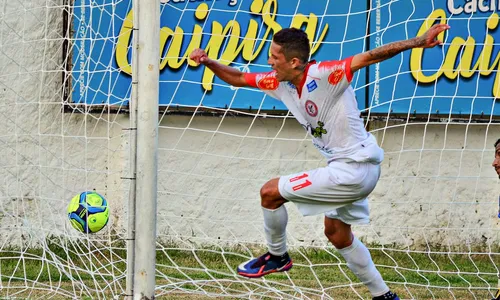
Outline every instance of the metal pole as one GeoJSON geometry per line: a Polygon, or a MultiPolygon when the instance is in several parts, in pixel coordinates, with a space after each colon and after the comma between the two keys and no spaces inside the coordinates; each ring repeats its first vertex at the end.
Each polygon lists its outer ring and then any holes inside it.
{"type": "Polygon", "coordinates": [[[138,45],[137,52],[137,91],[138,95],[137,118],[137,135],[136,198],[141,204],[136,206],[136,222],[134,280],[133,294],[135,299],[154,299],[155,287],[156,237],[157,171],[159,89],[159,58],[160,4],[159,0],[140,0],[135,3],[139,6],[134,8],[134,16],[137,20],[138,45]]]}
{"type": "MultiPolygon", "coordinates": [[[[135,258],[134,250],[135,244],[135,224],[136,202],[136,181],[137,149],[137,105],[138,101],[137,86],[137,61],[138,37],[137,32],[133,31],[138,27],[137,20],[139,18],[133,18],[132,32],[133,36],[132,49],[132,81],[131,98],[129,104],[129,115],[130,121],[129,132],[130,136],[129,167],[129,174],[127,179],[131,180],[129,189],[128,212],[127,237],[127,263],[126,286],[126,299],[130,300],[133,299],[134,268],[135,258]]],[[[137,8],[139,0],[133,0],[132,9],[137,8]]]]}

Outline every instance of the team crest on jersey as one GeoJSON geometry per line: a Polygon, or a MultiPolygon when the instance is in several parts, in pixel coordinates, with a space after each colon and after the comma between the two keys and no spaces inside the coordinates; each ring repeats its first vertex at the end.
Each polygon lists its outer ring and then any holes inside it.
{"type": "Polygon", "coordinates": [[[318,108],[316,104],[312,101],[311,100],[307,100],[305,103],[305,109],[308,115],[309,115],[312,117],[313,117],[317,116],[318,112],[318,108]]]}
{"type": "Polygon", "coordinates": [[[274,77],[265,77],[261,79],[260,79],[257,85],[260,89],[265,90],[275,90],[278,88],[279,84],[278,80],[274,77]]]}
{"type": "Polygon", "coordinates": [[[317,88],[317,84],[315,80],[313,80],[307,84],[307,88],[309,93],[313,91],[317,88]]]}
{"type": "Polygon", "coordinates": [[[330,84],[335,85],[339,83],[342,79],[344,75],[344,71],[341,69],[336,69],[329,75],[328,80],[330,84]]]}

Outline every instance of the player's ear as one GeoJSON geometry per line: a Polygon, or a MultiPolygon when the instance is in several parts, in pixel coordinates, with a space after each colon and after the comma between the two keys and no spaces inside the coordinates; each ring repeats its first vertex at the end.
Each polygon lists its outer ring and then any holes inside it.
{"type": "Polygon", "coordinates": [[[302,64],[302,62],[297,58],[292,58],[291,61],[290,60],[293,69],[300,69],[302,64]]]}

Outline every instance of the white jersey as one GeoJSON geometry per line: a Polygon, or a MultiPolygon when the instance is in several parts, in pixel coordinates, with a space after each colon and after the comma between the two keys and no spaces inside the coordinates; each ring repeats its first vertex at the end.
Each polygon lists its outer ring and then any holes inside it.
{"type": "Polygon", "coordinates": [[[366,131],[358,109],[355,94],[350,84],[352,77],[350,66],[352,57],[340,61],[310,62],[306,68],[304,77],[299,87],[295,87],[291,82],[277,82],[275,71],[264,73],[248,73],[244,75],[249,85],[259,88],[267,94],[283,102],[298,121],[312,136],[313,143],[327,159],[329,162],[340,159],[346,159],[358,162],[369,162],[379,164],[383,159],[383,150],[378,146],[375,138],[366,131]]]}

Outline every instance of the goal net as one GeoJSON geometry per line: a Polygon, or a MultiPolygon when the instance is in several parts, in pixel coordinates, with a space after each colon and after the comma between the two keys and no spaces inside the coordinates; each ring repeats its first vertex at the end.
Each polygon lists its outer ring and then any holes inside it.
{"type": "MultiPolygon", "coordinates": [[[[159,125],[156,296],[168,299],[194,299],[208,297],[264,299],[370,299],[370,295],[323,233],[323,216],[302,217],[292,203],[286,204],[289,214],[287,236],[294,267],[287,273],[272,274],[262,279],[248,279],[235,274],[238,264],[266,252],[259,189],[269,179],[326,165],[305,131],[281,103],[254,89],[231,87],[188,59],[189,53],[198,46],[207,50],[209,57],[248,73],[266,71],[270,39],[278,29],[292,26],[304,29],[312,42],[312,58],[319,61],[344,58],[375,47],[419,35],[436,22],[448,23],[452,28],[442,38],[445,45],[430,49],[409,51],[355,73],[352,83],[366,125],[386,152],[380,180],[370,199],[371,223],[353,227],[354,234],[368,246],[377,267],[392,290],[405,299],[485,299],[496,290],[499,257],[498,210],[499,180],[491,167],[495,141],[500,137],[497,70],[499,47],[495,38],[498,22],[497,8],[493,2],[414,1],[242,0],[213,1],[163,0],[161,4],[160,58],[160,120],[159,125]]],[[[4,175],[0,196],[0,297],[122,298],[126,293],[127,257],[127,210],[131,185],[129,104],[132,82],[133,16],[131,0],[45,0],[24,2],[5,0],[0,11],[1,121],[0,171],[4,175]],[[73,195],[93,189],[106,197],[111,209],[109,224],[97,234],[81,234],[69,225],[65,209],[73,195]]]]}
{"type": "Polygon", "coordinates": [[[60,0],[26,1],[2,1],[0,8],[0,64],[2,71],[0,78],[1,99],[0,104],[1,123],[0,170],[2,181],[0,192],[0,299],[38,299],[42,298],[69,299],[110,299],[125,293],[126,261],[126,210],[130,183],[128,171],[129,149],[128,118],[126,114],[126,94],[114,95],[112,74],[115,69],[111,60],[92,61],[94,54],[105,44],[116,44],[112,23],[105,23],[106,30],[97,31],[92,28],[112,12],[114,3],[106,0],[99,4],[93,1],[64,1],[60,0]],[[96,191],[107,199],[111,212],[107,226],[97,234],[84,234],[74,229],[68,219],[67,208],[72,198],[85,191],[96,191]],[[113,110],[108,109],[107,103],[113,104],[113,110]]]}

